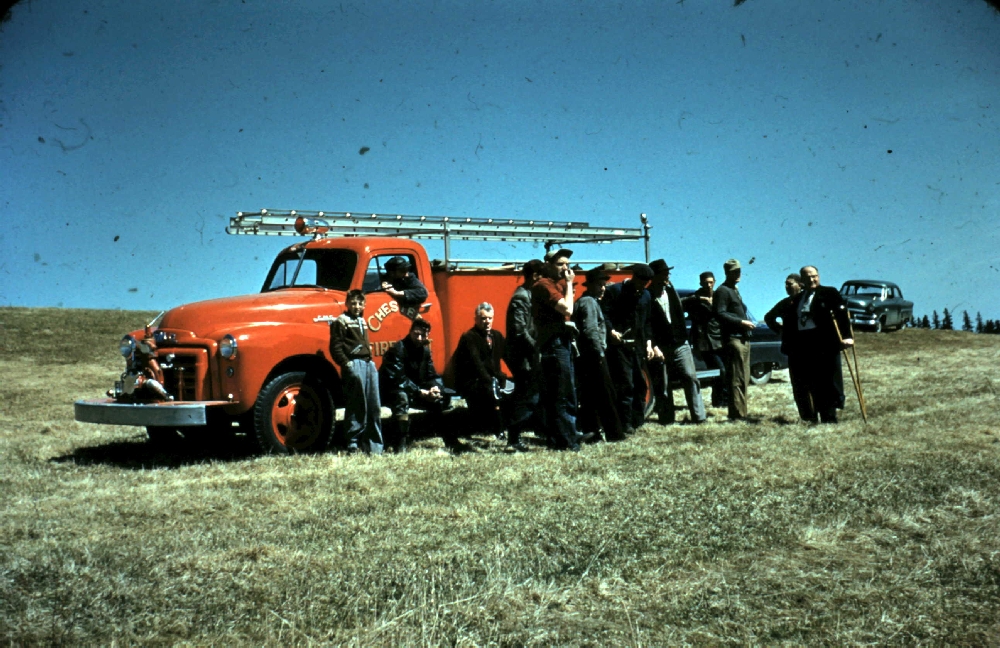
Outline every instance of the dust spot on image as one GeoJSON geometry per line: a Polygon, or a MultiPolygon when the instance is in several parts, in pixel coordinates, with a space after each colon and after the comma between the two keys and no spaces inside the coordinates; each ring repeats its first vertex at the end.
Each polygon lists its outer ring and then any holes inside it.
{"type": "Polygon", "coordinates": [[[128,290],[129,293],[136,293],[138,292],[138,288],[136,287],[130,287],[128,290]]]}
{"type": "Polygon", "coordinates": [[[370,147],[366,146],[362,146],[359,150],[359,155],[364,155],[368,152],[370,151],[370,147]]]}
{"type": "Polygon", "coordinates": [[[120,240],[120,236],[118,235],[116,235],[113,240],[114,242],[118,242],[120,240]]]}

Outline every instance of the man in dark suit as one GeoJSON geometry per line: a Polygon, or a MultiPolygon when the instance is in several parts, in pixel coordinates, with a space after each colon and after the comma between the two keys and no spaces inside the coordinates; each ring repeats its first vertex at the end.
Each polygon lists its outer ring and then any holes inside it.
{"type": "Polygon", "coordinates": [[[505,340],[502,334],[493,328],[494,307],[486,301],[475,308],[475,326],[462,335],[453,355],[455,387],[465,400],[474,425],[500,438],[504,436],[504,422],[501,414],[499,388],[506,384],[506,377],[502,372],[500,364],[503,356],[505,340]]]}
{"type": "Polygon", "coordinates": [[[652,299],[650,316],[654,358],[648,362],[651,386],[654,391],[658,416],[660,424],[674,423],[675,411],[672,393],[669,387],[670,380],[679,381],[683,387],[692,423],[702,423],[707,419],[691,347],[688,341],[683,307],[680,299],[670,280],[670,267],[662,258],[649,263],[654,275],[649,290],[652,299]]]}
{"type": "Polygon", "coordinates": [[[643,424],[645,416],[646,384],[642,372],[642,364],[653,356],[651,334],[649,325],[650,297],[647,287],[653,276],[651,268],[645,264],[636,264],[632,269],[632,279],[609,285],[601,303],[609,330],[607,356],[609,368],[616,387],[619,418],[627,435],[643,424]]]}
{"type": "Polygon", "coordinates": [[[795,358],[796,371],[813,405],[815,413],[810,420],[831,423],[837,423],[837,410],[843,408],[845,398],[841,360],[841,351],[854,344],[849,317],[844,300],[835,288],[820,285],[820,277],[816,266],[805,266],[799,271],[805,287],[795,301],[796,327],[789,356],[790,366],[795,358]]]}
{"type": "Polygon", "coordinates": [[[764,317],[766,324],[781,337],[781,352],[789,357],[789,377],[796,406],[801,419],[811,421],[815,419],[816,413],[810,395],[804,386],[799,365],[800,355],[794,352],[795,336],[798,330],[796,309],[799,294],[802,290],[802,280],[799,274],[789,274],[785,281],[785,289],[788,296],[779,301],[764,317]]]}
{"type": "Polygon", "coordinates": [[[504,358],[512,374],[514,384],[510,418],[508,422],[508,447],[516,452],[528,450],[521,440],[521,432],[530,427],[540,434],[544,432],[539,424],[540,366],[539,353],[537,347],[537,329],[534,322],[531,289],[542,276],[543,262],[534,258],[523,265],[523,282],[515,291],[508,305],[506,317],[507,344],[504,358]]]}
{"type": "Polygon", "coordinates": [[[749,382],[750,364],[750,354],[749,343],[751,332],[755,326],[749,318],[737,285],[741,279],[741,265],[737,259],[729,259],[724,264],[725,280],[722,286],[717,288],[713,297],[713,310],[720,325],[729,386],[728,403],[728,419],[733,420],[747,419],[747,390],[749,382]]]}

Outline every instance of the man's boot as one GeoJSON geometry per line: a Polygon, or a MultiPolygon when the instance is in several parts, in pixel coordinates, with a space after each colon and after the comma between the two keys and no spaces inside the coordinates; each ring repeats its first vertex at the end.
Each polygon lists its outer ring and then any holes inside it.
{"type": "Polygon", "coordinates": [[[398,454],[406,453],[408,451],[409,435],[409,424],[408,415],[396,420],[397,431],[397,438],[395,446],[395,452],[398,454]]]}

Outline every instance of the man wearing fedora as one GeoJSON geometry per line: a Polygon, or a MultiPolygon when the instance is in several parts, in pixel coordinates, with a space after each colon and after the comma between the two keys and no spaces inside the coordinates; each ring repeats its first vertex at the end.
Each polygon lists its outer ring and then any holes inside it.
{"type": "Polygon", "coordinates": [[[683,307],[680,298],[670,280],[671,267],[662,259],[657,259],[649,264],[654,274],[649,290],[652,299],[650,316],[654,358],[649,362],[649,372],[660,424],[674,423],[675,411],[672,393],[669,386],[671,380],[680,382],[683,388],[692,424],[702,423],[707,419],[691,347],[688,341],[683,307]]]}
{"type": "Polygon", "coordinates": [[[412,320],[418,317],[420,308],[428,296],[428,291],[421,281],[411,273],[412,266],[406,258],[401,256],[394,256],[385,263],[386,279],[382,284],[382,289],[397,302],[400,308],[400,313],[412,320]]]}
{"type": "Polygon", "coordinates": [[[625,438],[615,402],[615,390],[606,359],[607,339],[607,328],[605,318],[600,304],[611,276],[602,265],[587,271],[585,284],[586,292],[576,301],[573,317],[579,331],[577,343],[579,354],[575,364],[578,395],[577,428],[582,433],[594,433],[594,440],[600,440],[598,428],[603,428],[606,441],[618,441],[625,438]]]}
{"type": "Polygon", "coordinates": [[[749,317],[737,286],[741,279],[741,266],[739,260],[731,258],[724,263],[725,282],[716,289],[713,299],[713,309],[720,324],[724,354],[729,382],[728,415],[729,420],[741,420],[747,418],[747,392],[750,374],[750,335],[755,326],[749,317]]]}
{"type": "Polygon", "coordinates": [[[653,276],[651,268],[645,264],[635,264],[632,269],[632,279],[607,286],[602,305],[609,331],[607,356],[610,372],[615,384],[618,413],[626,434],[631,433],[645,421],[646,386],[642,371],[642,364],[653,356],[651,334],[649,326],[650,296],[647,288],[653,276]]]}

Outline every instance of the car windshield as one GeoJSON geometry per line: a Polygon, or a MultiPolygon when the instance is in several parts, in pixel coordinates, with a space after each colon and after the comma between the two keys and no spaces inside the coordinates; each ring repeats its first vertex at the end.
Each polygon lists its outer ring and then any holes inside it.
{"type": "Polygon", "coordinates": [[[842,287],[841,293],[846,296],[882,297],[883,291],[883,287],[869,284],[847,284],[842,287]]]}
{"type": "Polygon", "coordinates": [[[339,249],[306,249],[303,256],[302,252],[285,251],[276,259],[268,275],[261,292],[266,292],[293,287],[312,286],[341,291],[349,290],[358,261],[357,255],[354,251],[339,249]]]}

